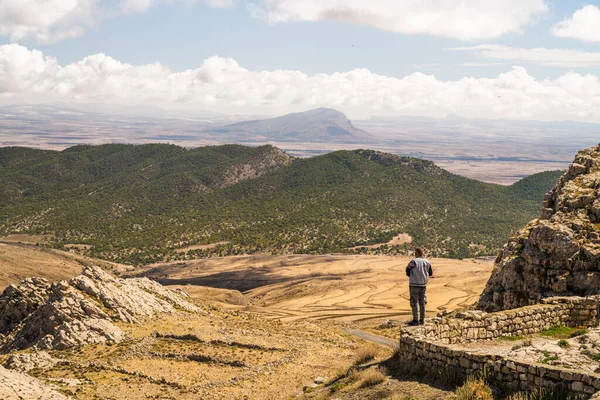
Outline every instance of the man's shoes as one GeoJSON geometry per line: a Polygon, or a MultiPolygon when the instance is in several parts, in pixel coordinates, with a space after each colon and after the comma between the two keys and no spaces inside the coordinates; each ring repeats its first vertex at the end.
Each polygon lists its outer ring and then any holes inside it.
{"type": "Polygon", "coordinates": [[[418,323],[418,325],[424,325],[424,320],[419,320],[418,323]]]}
{"type": "Polygon", "coordinates": [[[419,321],[415,320],[413,320],[409,322],[406,324],[409,326],[415,326],[419,325],[419,321]]]}

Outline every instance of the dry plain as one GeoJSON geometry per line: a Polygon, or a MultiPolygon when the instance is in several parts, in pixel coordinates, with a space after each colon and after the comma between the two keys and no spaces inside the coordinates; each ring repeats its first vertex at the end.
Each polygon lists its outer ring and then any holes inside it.
{"type": "MultiPolygon", "coordinates": [[[[261,314],[269,318],[285,321],[307,320],[346,323],[372,323],[387,319],[404,320],[410,317],[408,281],[404,271],[409,257],[349,255],[251,255],[156,264],[130,272],[154,279],[165,285],[179,287],[200,301],[215,300],[228,303],[237,310],[261,314]],[[209,290],[205,287],[225,289],[225,291],[209,290]],[[241,302],[243,297],[248,303],[241,302]]],[[[428,312],[429,317],[444,309],[455,309],[475,302],[484,287],[493,266],[493,260],[470,260],[432,259],[434,274],[428,289],[428,312]]]]}

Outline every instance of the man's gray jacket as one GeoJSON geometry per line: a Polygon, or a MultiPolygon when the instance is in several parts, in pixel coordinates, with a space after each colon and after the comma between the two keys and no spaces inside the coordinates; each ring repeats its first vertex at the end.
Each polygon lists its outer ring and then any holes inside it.
{"type": "Polygon", "coordinates": [[[409,286],[426,287],[429,277],[433,275],[432,267],[429,261],[422,257],[413,259],[407,266],[406,269],[406,274],[409,278],[409,286]]]}

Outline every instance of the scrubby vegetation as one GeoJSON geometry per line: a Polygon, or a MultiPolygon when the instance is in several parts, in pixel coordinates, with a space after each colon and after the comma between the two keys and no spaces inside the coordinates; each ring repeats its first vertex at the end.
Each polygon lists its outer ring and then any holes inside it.
{"type": "Polygon", "coordinates": [[[456,390],[456,396],[457,400],[494,400],[493,394],[491,389],[486,384],[482,379],[478,379],[473,377],[469,377],[463,385],[456,390]]]}
{"type": "Polygon", "coordinates": [[[377,357],[378,349],[376,345],[370,344],[369,345],[365,345],[361,347],[357,350],[354,365],[360,365],[368,362],[373,360],[377,357]]]}
{"type": "Polygon", "coordinates": [[[392,254],[407,252],[407,245],[383,246],[373,250],[363,246],[387,242],[399,233],[409,233],[415,244],[426,246],[434,256],[459,257],[493,254],[516,229],[537,215],[541,198],[559,176],[559,171],[538,174],[508,187],[484,183],[451,174],[428,161],[365,150],[339,151],[307,159],[292,159],[274,147],[266,146],[255,148],[234,145],[188,149],[172,145],[150,144],[140,146],[124,145],[78,146],[59,152],[10,147],[0,149],[0,234],[21,233],[46,235],[56,249],[71,244],[85,245],[76,250],[95,257],[134,264],[142,264],[156,261],[258,252],[285,253],[320,253],[350,251],[392,254]],[[180,250],[189,246],[218,243],[218,245],[180,250]]]}

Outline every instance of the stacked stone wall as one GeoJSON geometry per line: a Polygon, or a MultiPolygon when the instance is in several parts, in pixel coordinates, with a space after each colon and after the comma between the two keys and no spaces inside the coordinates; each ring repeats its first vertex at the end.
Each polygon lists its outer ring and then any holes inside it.
{"type": "Polygon", "coordinates": [[[501,356],[468,352],[468,351],[449,348],[447,345],[439,344],[408,336],[402,336],[399,354],[402,359],[414,368],[421,368],[428,372],[437,371],[440,376],[451,370],[463,378],[485,371],[490,382],[497,386],[509,391],[530,390],[540,387],[564,387],[571,392],[585,396],[593,394],[600,389],[600,375],[598,374],[569,370],[543,364],[531,363],[505,358],[501,356]]]}
{"type": "Polygon", "coordinates": [[[570,370],[552,366],[515,360],[496,355],[471,352],[465,350],[452,348],[452,344],[465,343],[495,339],[505,336],[521,336],[538,333],[555,326],[564,325],[573,327],[597,325],[597,303],[594,299],[575,297],[557,297],[545,299],[543,304],[492,313],[477,311],[467,311],[450,318],[439,317],[432,320],[425,325],[403,329],[400,340],[399,357],[413,367],[420,367],[429,372],[447,373],[448,368],[464,378],[485,370],[489,379],[493,384],[510,391],[517,390],[530,390],[541,386],[549,387],[562,386],[574,393],[585,396],[591,395],[600,390],[600,374],[570,370]]]}
{"type": "Polygon", "coordinates": [[[539,333],[550,328],[561,325],[573,327],[582,326],[590,327],[597,325],[597,304],[596,299],[576,297],[555,297],[544,300],[544,304],[540,304],[511,310],[491,313],[480,311],[470,311],[459,313],[451,318],[436,318],[426,325],[410,329],[410,335],[414,337],[419,336],[445,344],[464,343],[483,340],[490,340],[508,336],[521,336],[539,333]]]}

